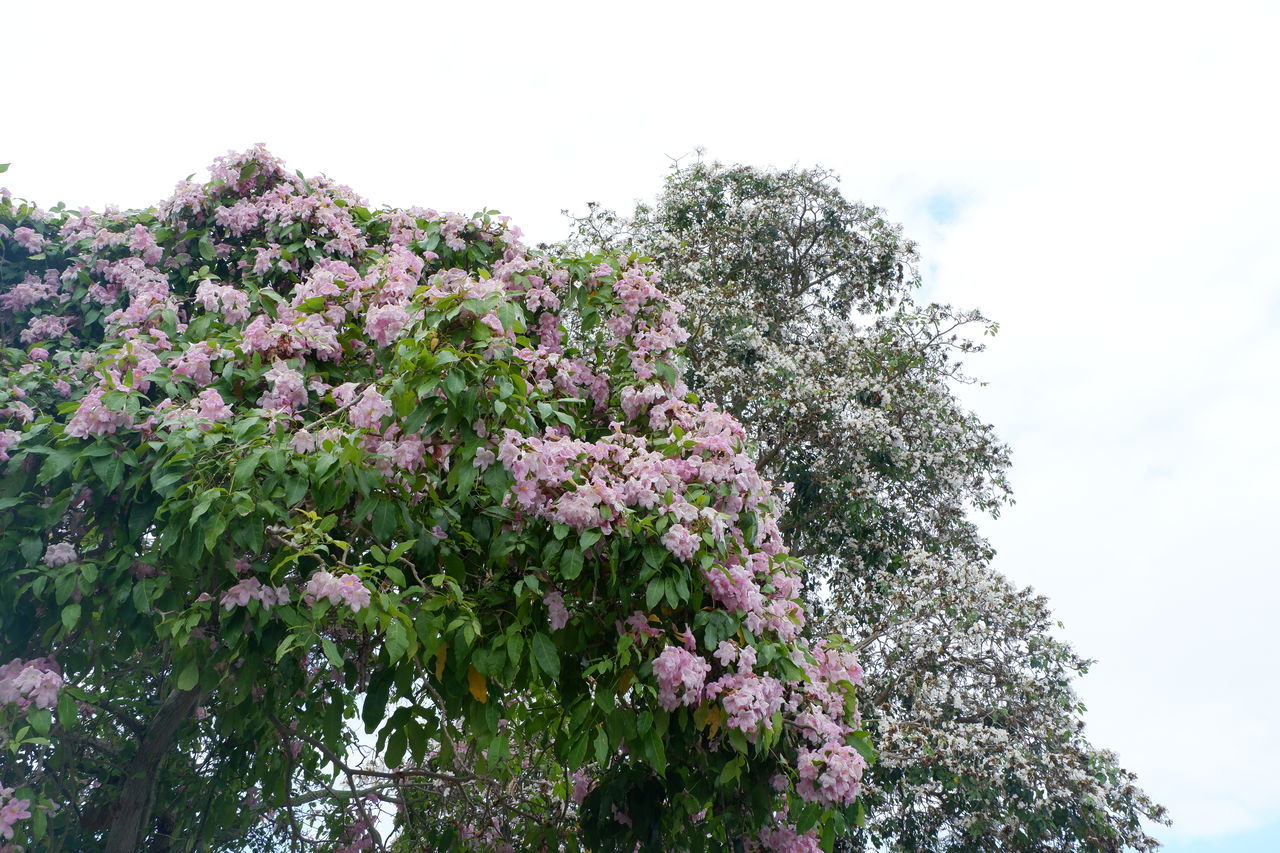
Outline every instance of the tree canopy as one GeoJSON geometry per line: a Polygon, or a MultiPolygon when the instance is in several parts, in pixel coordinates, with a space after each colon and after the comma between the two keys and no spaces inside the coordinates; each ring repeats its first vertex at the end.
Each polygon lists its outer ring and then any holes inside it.
{"type": "Polygon", "coordinates": [[[576,250],[623,250],[652,257],[667,293],[685,304],[689,386],[742,420],[762,473],[789,486],[779,524],[792,553],[802,558],[811,579],[804,592],[819,632],[838,632],[858,649],[869,685],[861,709],[881,755],[866,779],[867,822],[840,842],[851,849],[954,851],[1153,849],[1141,821],[1165,817],[1109,752],[1094,748],[1083,735],[1083,708],[1071,685],[1089,666],[1052,633],[1055,623],[1044,598],[1014,586],[990,565],[993,552],[974,524],[974,512],[997,513],[1009,500],[1009,449],[956,396],[956,384],[970,381],[961,362],[998,328],[978,312],[920,301],[916,249],[881,210],[848,200],[825,168],[773,170],[699,160],[673,168],[656,200],[623,215],[592,204],[567,243],[576,250]]]}
{"type": "Polygon", "coordinates": [[[731,415],[690,395],[680,370],[680,310],[632,253],[611,251],[554,259],[528,252],[502,217],[372,208],[343,185],[290,173],[265,150],[217,159],[207,183],[184,182],[154,209],[94,213],[0,198],[0,749],[0,835],[20,848],[182,851],[248,848],[347,851],[383,848],[388,823],[423,845],[485,849],[828,849],[859,820],[857,796],[872,751],[854,694],[862,673],[848,643],[816,639],[801,602],[802,564],[784,548],[778,497],[751,457],[749,436],[731,415]],[[501,816],[472,800],[486,785],[517,793],[501,816]],[[489,822],[443,819],[440,805],[468,804],[489,822]]]}

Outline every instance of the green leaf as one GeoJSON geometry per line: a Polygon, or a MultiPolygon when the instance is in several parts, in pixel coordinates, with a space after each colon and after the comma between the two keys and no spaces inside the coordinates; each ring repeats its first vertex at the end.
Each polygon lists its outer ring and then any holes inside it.
{"type": "Polygon", "coordinates": [[[487,754],[490,765],[495,764],[506,760],[509,754],[509,736],[504,732],[493,739],[489,746],[487,754]]]}
{"type": "Polygon", "coordinates": [[[38,562],[44,550],[44,546],[42,540],[36,536],[26,536],[21,541],[19,547],[19,551],[26,560],[28,564],[34,564],[38,562]]]}
{"type": "Polygon", "coordinates": [[[539,668],[553,679],[558,679],[560,671],[560,663],[558,653],[554,644],[548,636],[540,631],[533,635],[531,644],[534,658],[539,668]]]}
{"type": "Polygon", "coordinates": [[[185,691],[192,689],[197,683],[199,676],[199,669],[196,661],[192,661],[187,664],[178,677],[176,685],[178,690],[185,691]]]}
{"type": "Polygon", "coordinates": [[[574,580],[581,574],[583,567],[583,556],[581,552],[575,549],[570,548],[561,556],[560,569],[561,576],[566,580],[574,580]]]}
{"type": "Polygon", "coordinates": [[[211,261],[215,259],[216,255],[216,250],[208,235],[206,234],[200,237],[198,244],[198,250],[200,257],[207,261],[211,261]]]}
{"type": "Polygon", "coordinates": [[[824,823],[821,835],[821,849],[826,853],[833,853],[835,842],[835,821],[829,820],[824,823]]]}
{"type": "Polygon", "coordinates": [[[801,834],[805,833],[815,825],[822,814],[822,807],[816,803],[806,803],[801,810],[800,815],[796,822],[796,831],[801,834]]]}
{"type": "Polygon", "coordinates": [[[415,764],[421,764],[431,743],[426,730],[417,720],[409,719],[405,725],[405,729],[409,743],[411,758],[415,764]]]}
{"type": "Polygon", "coordinates": [[[403,728],[398,728],[388,737],[387,746],[384,756],[384,760],[388,768],[395,768],[401,766],[407,746],[407,737],[403,728]]]}
{"type": "Polygon", "coordinates": [[[646,592],[646,608],[651,611],[665,595],[665,584],[663,578],[654,578],[648,585],[646,592]]]}
{"type": "Polygon", "coordinates": [[[342,668],[343,664],[343,660],[336,646],[328,637],[322,639],[322,646],[325,656],[335,668],[342,668]]]}
{"type": "Polygon", "coordinates": [[[864,730],[860,730],[852,734],[850,745],[854,747],[869,764],[875,763],[877,759],[877,753],[872,744],[870,733],[864,730]]]}
{"type": "Polygon", "coordinates": [[[606,733],[602,727],[594,739],[594,747],[597,760],[601,765],[605,765],[608,754],[608,738],[606,733]]]}
{"type": "Polygon", "coordinates": [[[389,553],[386,558],[386,563],[393,563],[400,559],[408,550],[416,544],[417,539],[410,539],[395,546],[389,553]]]}
{"type": "Polygon", "coordinates": [[[385,642],[391,663],[404,656],[408,649],[410,644],[407,630],[402,622],[396,619],[387,626],[385,642]]]}
{"type": "Polygon", "coordinates": [[[398,515],[395,504],[389,501],[380,501],[373,514],[373,531],[376,538],[383,541],[390,539],[396,528],[398,521],[398,515]]]}
{"type": "Polygon", "coordinates": [[[601,538],[602,534],[601,530],[597,528],[590,528],[581,532],[580,539],[580,546],[584,552],[597,542],[601,538]]]}
{"type": "Polygon", "coordinates": [[[645,758],[660,776],[664,774],[667,766],[667,758],[665,753],[664,738],[656,730],[651,728],[645,736],[643,741],[645,758]]]}
{"type": "Polygon", "coordinates": [[[11,164],[9,163],[0,163],[0,173],[6,172],[9,168],[11,164]]]}
{"type": "Polygon", "coordinates": [[[81,614],[81,605],[78,603],[70,603],[62,610],[61,619],[63,624],[67,630],[73,629],[78,622],[81,614]]]}
{"type": "Polygon", "coordinates": [[[288,654],[289,649],[293,648],[293,644],[298,642],[298,634],[288,634],[275,649],[275,662],[279,663],[281,658],[288,654]]]}
{"type": "Polygon", "coordinates": [[[41,736],[48,736],[52,725],[52,716],[49,710],[36,708],[32,708],[29,712],[27,718],[33,729],[41,736]]]}
{"type": "Polygon", "coordinates": [[[70,729],[76,724],[78,717],[78,708],[75,697],[65,690],[60,693],[57,712],[58,716],[58,720],[64,729],[70,729]]]}
{"type": "Polygon", "coordinates": [[[384,718],[389,698],[389,691],[394,679],[394,669],[380,670],[371,678],[369,688],[366,694],[361,716],[365,726],[366,733],[371,733],[376,730],[384,718]]]}

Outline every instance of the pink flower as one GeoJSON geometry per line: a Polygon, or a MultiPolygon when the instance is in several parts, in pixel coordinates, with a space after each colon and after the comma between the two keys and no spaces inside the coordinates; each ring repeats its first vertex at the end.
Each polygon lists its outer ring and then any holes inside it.
{"type": "Polygon", "coordinates": [[[217,421],[232,417],[233,411],[223,400],[216,389],[207,389],[197,396],[198,404],[197,417],[213,421],[217,421]]]}
{"type": "Polygon", "coordinates": [[[390,402],[372,387],[369,387],[351,409],[348,416],[354,426],[367,429],[376,429],[380,427],[382,418],[391,415],[393,410],[390,402]]]}
{"type": "Polygon", "coordinates": [[[0,835],[6,839],[11,840],[14,836],[13,826],[20,820],[31,818],[31,812],[29,811],[30,799],[9,799],[0,809],[0,835]]]}
{"type": "Polygon", "coordinates": [[[0,430],[0,461],[5,461],[9,459],[8,451],[21,439],[21,433],[15,430],[9,429],[4,430],[0,430]]]}
{"type": "Polygon", "coordinates": [[[653,669],[658,682],[660,704],[668,711],[674,710],[680,705],[696,705],[701,701],[705,677],[711,670],[710,664],[699,656],[679,646],[666,646],[653,663],[653,669]]]}
{"type": "Polygon", "coordinates": [[[206,386],[213,381],[211,362],[220,355],[219,350],[206,342],[202,341],[190,347],[178,356],[169,361],[169,366],[173,374],[191,378],[201,387],[206,386]]]}
{"type": "Polygon", "coordinates": [[[26,329],[20,333],[19,338],[22,343],[29,344],[39,341],[57,339],[68,332],[71,322],[69,318],[60,317],[49,315],[44,315],[32,318],[28,323],[26,329]]]}
{"type": "Polygon", "coordinates": [[[821,846],[815,830],[810,830],[803,834],[798,834],[793,826],[781,824],[773,828],[762,829],[758,837],[764,850],[770,853],[819,853],[821,846]]]}
{"type": "Polygon", "coordinates": [[[68,543],[62,542],[49,545],[44,556],[44,564],[52,569],[77,561],[78,556],[74,547],[68,543]]]}
{"type": "Polygon", "coordinates": [[[681,524],[675,524],[662,535],[661,540],[671,553],[681,559],[688,560],[695,554],[701,542],[681,524]]]}
{"type": "Polygon", "coordinates": [[[86,438],[91,435],[113,434],[123,426],[132,424],[132,416],[124,411],[113,411],[106,408],[101,401],[104,389],[100,386],[93,389],[82,399],[76,412],[67,425],[65,433],[71,437],[86,438]]]}
{"type": "Polygon", "coordinates": [[[366,314],[365,331],[378,345],[384,347],[390,344],[401,332],[410,320],[408,312],[401,305],[383,305],[371,307],[366,314]]]}
{"type": "Polygon", "coordinates": [[[856,799],[866,762],[854,748],[832,740],[817,751],[801,748],[798,763],[800,780],[795,788],[803,799],[832,806],[849,805],[856,799]]]}
{"type": "Polygon", "coordinates": [[[561,629],[569,622],[570,613],[565,606],[563,596],[559,591],[551,591],[544,596],[543,603],[547,606],[550,625],[554,631],[561,629]]]}
{"type": "Polygon", "coordinates": [[[350,405],[354,399],[357,384],[353,382],[347,382],[330,389],[333,396],[340,407],[345,407],[350,405]]]}
{"type": "Polygon", "coordinates": [[[311,433],[305,429],[299,429],[292,437],[290,441],[291,446],[294,452],[300,454],[304,454],[315,450],[317,445],[315,439],[311,433]]]}
{"type": "Polygon", "coordinates": [[[727,725],[743,731],[753,743],[760,728],[769,728],[768,722],[774,713],[782,708],[784,690],[781,682],[770,677],[739,673],[724,676],[709,685],[706,691],[708,697],[722,696],[721,703],[728,716],[727,725]]]}
{"type": "Polygon", "coordinates": [[[225,610],[229,611],[236,606],[246,606],[250,600],[257,597],[262,585],[256,578],[248,578],[240,581],[234,586],[224,592],[221,598],[221,603],[225,610]]]}
{"type": "Polygon", "coordinates": [[[395,465],[402,470],[411,472],[420,467],[425,456],[426,447],[419,436],[415,434],[408,436],[396,443],[390,454],[390,458],[395,465]]]}
{"type": "Polygon", "coordinates": [[[334,604],[345,602],[354,611],[358,611],[371,603],[371,594],[356,575],[348,574],[338,577],[322,570],[315,573],[305,587],[305,600],[311,603],[323,598],[334,604]]]}
{"type": "Polygon", "coordinates": [[[27,250],[30,254],[34,254],[40,251],[43,246],[44,240],[43,236],[39,234],[29,227],[22,226],[14,229],[12,237],[16,243],[27,250]]]}
{"type": "Polygon", "coordinates": [[[581,805],[587,795],[593,787],[593,783],[591,777],[584,771],[580,769],[573,772],[572,777],[572,788],[571,797],[575,803],[581,805]]]}
{"type": "Polygon", "coordinates": [[[301,407],[306,405],[308,397],[303,375],[282,361],[276,361],[264,376],[272,386],[270,391],[259,398],[258,405],[263,408],[292,412],[301,407]]]}
{"type": "Polygon", "coordinates": [[[16,659],[0,667],[0,706],[16,704],[21,712],[33,705],[46,710],[56,704],[58,691],[63,685],[63,680],[54,664],[45,659],[36,659],[24,662],[20,659],[16,659]]]}

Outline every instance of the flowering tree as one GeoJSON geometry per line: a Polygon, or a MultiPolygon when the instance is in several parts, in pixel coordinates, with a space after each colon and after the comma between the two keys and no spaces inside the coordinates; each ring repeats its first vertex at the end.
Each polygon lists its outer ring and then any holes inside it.
{"type": "Polygon", "coordinates": [[[976,312],[916,302],[915,250],[877,209],[848,201],[825,169],[776,171],[699,162],[672,171],[658,200],[626,218],[595,206],[577,222],[574,246],[634,250],[654,258],[668,292],[686,303],[690,387],[739,417],[756,448],[759,470],[793,486],[780,521],[785,538],[821,583],[807,585],[818,628],[840,632],[859,649],[871,686],[862,709],[882,756],[866,780],[867,824],[842,842],[853,848],[956,851],[1152,849],[1140,821],[1164,816],[1110,753],[1094,749],[1082,735],[1081,707],[1070,684],[1088,665],[1051,634],[1053,621],[1044,599],[1014,587],[988,565],[992,553],[969,517],[972,509],[996,513],[1008,499],[1008,452],[987,426],[957,401],[953,383],[968,381],[959,360],[981,348],[965,332],[997,328],[976,312]]]}
{"type": "Polygon", "coordinates": [[[800,596],[801,565],[784,549],[776,497],[747,454],[746,435],[734,417],[690,397],[677,364],[679,309],[631,257],[615,253],[553,262],[530,255],[502,218],[372,209],[344,186],[291,174],[261,148],[216,160],[208,184],[186,182],[154,209],[96,214],[0,199],[0,718],[0,836],[14,849],[196,850],[213,849],[367,850],[386,846],[385,827],[422,846],[512,849],[827,849],[857,821],[855,800],[871,751],[853,694],[862,672],[846,645],[810,640],[800,596]],[[513,808],[480,824],[439,818],[496,790],[513,808]]]}

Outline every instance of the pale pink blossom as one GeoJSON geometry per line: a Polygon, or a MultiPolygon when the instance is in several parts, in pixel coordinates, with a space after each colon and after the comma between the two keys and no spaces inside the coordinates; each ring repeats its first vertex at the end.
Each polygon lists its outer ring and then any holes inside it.
{"type": "Polygon", "coordinates": [[[383,418],[393,413],[391,403],[374,388],[370,386],[351,408],[348,415],[349,419],[354,426],[367,429],[378,429],[383,418]]]}
{"type": "Polygon", "coordinates": [[[37,253],[42,249],[44,242],[44,237],[29,227],[24,226],[14,229],[12,237],[17,244],[25,249],[31,254],[37,253]]]}
{"type": "Polygon", "coordinates": [[[302,454],[308,453],[315,450],[317,445],[315,438],[307,429],[299,429],[293,435],[290,440],[291,447],[295,453],[302,454]]]}
{"type": "Polygon", "coordinates": [[[22,434],[15,430],[10,429],[0,430],[0,461],[6,461],[10,458],[8,452],[12,447],[18,443],[21,438],[22,434]]]}
{"type": "Polygon", "coordinates": [[[310,604],[323,598],[335,605],[344,601],[353,611],[358,611],[371,603],[371,594],[357,576],[350,574],[335,576],[326,571],[322,570],[316,572],[306,584],[304,598],[310,604]]]}
{"type": "Polygon", "coordinates": [[[562,593],[558,591],[551,591],[544,596],[543,603],[548,609],[549,622],[553,630],[560,630],[569,622],[570,614],[565,605],[562,593]]]}
{"type": "Polygon", "coordinates": [[[698,538],[691,533],[681,524],[674,524],[661,537],[662,542],[672,554],[681,559],[688,560],[695,554],[700,544],[698,538]]]}
{"type": "Polygon", "coordinates": [[[51,568],[56,568],[76,561],[78,556],[74,547],[70,543],[60,542],[49,545],[44,555],[44,563],[51,568]]]}
{"type": "Polygon", "coordinates": [[[214,389],[207,389],[197,396],[198,406],[196,413],[198,418],[217,421],[232,417],[233,411],[223,400],[218,391],[214,389]]]}
{"type": "Polygon", "coordinates": [[[653,663],[653,670],[658,682],[660,704],[668,711],[674,710],[681,705],[695,705],[701,702],[705,677],[711,670],[710,664],[701,657],[679,646],[666,646],[653,663]]]}

